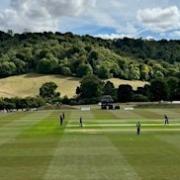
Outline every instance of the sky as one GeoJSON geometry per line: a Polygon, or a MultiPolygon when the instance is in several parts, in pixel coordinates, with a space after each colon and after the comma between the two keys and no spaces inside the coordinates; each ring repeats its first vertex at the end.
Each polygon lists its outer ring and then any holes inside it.
{"type": "Polygon", "coordinates": [[[108,39],[128,37],[150,39],[180,39],[180,0],[0,0],[0,30],[6,31],[11,29],[15,32],[19,32],[20,33],[26,31],[37,32],[50,31],[71,32],[82,35],[87,34],[108,39]]]}

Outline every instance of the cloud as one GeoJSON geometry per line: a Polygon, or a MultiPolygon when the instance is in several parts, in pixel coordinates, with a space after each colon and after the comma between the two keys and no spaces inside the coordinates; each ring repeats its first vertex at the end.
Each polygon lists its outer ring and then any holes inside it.
{"type": "Polygon", "coordinates": [[[180,11],[177,6],[170,6],[172,7],[165,8],[161,8],[143,9],[138,11],[137,15],[137,19],[146,27],[153,31],[164,32],[176,29],[180,27],[180,11]]]}
{"type": "Polygon", "coordinates": [[[30,31],[47,31],[51,30],[53,31],[58,30],[58,24],[61,17],[66,16],[77,16],[84,12],[87,8],[94,5],[95,1],[96,0],[41,0],[11,0],[10,7],[2,11],[0,11],[0,27],[2,30],[13,29],[14,31],[21,32],[25,30],[23,29],[27,29],[30,31]]]}
{"type": "Polygon", "coordinates": [[[114,33],[110,34],[99,34],[95,35],[95,37],[99,37],[103,39],[112,39],[110,40],[115,39],[122,39],[126,37],[130,38],[134,38],[136,37],[132,34],[117,34],[114,33]]]}
{"type": "MultiPolygon", "coordinates": [[[[125,4],[118,0],[109,1],[103,0],[42,0],[11,0],[9,8],[0,11],[0,29],[3,30],[12,29],[17,32],[21,32],[25,30],[32,31],[54,31],[58,30],[67,31],[72,31],[78,27],[85,27],[88,23],[97,27],[107,28],[111,28],[118,33],[123,34],[127,34],[136,33],[136,29],[131,23],[125,22],[125,25],[122,21],[122,18],[119,10],[125,7],[125,4]]],[[[91,29],[89,33],[92,33],[91,29]]]]}
{"type": "Polygon", "coordinates": [[[89,34],[106,38],[121,38],[125,36],[130,37],[140,37],[144,38],[148,37],[161,38],[165,38],[169,36],[174,36],[179,37],[180,23],[180,1],[176,0],[125,0],[127,1],[119,0],[111,0],[113,1],[105,0],[1,0],[0,15],[0,30],[7,31],[9,28],[16,32],[23,32],[25,29],[29,31],[60,31],[64,32],[69,31],[80,34],[89,34]],[[7,1],[11,1],[8,6],[7,1]],[[4,1],[7,5],[2,5],[4,1]]]}

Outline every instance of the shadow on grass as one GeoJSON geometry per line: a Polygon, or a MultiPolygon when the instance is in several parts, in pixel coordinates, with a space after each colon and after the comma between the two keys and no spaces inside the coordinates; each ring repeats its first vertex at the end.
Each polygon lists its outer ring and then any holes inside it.
{"type": "Polygon", "coordinates": [[[25,73],[24,78],[36,78],[46,76],[51,76],[57,78],[59,78],[64,79],[62,78],[74,81],[80,80],[80,78],[70,76],[66,76],[58,74],[43,74],[29,73],[30,74],[26,74],[25,73]]]}
{"type": "Polygon", "coordinates": [[[30,74],[25,74],[24,78],[33,78],[42,77],[46,75],[44,74],[45,75],[41,74],[30,73],[28,73],[30,74]]]}

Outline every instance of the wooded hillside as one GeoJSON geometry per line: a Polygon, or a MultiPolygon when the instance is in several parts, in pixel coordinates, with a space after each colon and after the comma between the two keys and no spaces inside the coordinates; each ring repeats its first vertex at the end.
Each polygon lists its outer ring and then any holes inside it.
{"type": "Polygon", "coordinates": [[[130,39],[126,38],[117,40],[104,40],[99,38],[95,38],[88,35],[84,36],[73,35],[72,33],[60,34],[62,33],[35,33],[11,34],[0,32],[0,78],[13,75],[17,75],[27,73],[58,74],[78,77],[82,77],[89,74],[94,74],[103,79],[114,77],[130,80],[144,80],[148,81],[153,78],[175,76],[179,78],[180,70],[180,41],[165,41],[167,40],[158,41],[150,40],[150,41],[139,39],[130,39]]]}

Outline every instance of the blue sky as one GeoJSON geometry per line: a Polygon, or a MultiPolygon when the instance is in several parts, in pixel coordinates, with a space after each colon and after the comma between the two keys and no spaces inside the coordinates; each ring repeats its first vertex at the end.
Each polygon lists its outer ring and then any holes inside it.
{"type": "Polygon", "coordinates": [[[1,0],[0,7],[2,9],[7,8],[9,4],[10,1],[8,0],[1,0]]]}
{"type": "Polygon", "coordinates": [[[132,37],[137,38],[142,37],[148,39],[152,38],[159,39],[180,39],[180,1],[176,0],[0,0],[0,29],[6,31],[11,28],[16,32],[23,32],[24,30],[33,31],[58,31],[65,32],[70,31],[79,34],[88,34],[105,38],[115,38],[132,37]]]}

